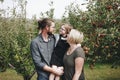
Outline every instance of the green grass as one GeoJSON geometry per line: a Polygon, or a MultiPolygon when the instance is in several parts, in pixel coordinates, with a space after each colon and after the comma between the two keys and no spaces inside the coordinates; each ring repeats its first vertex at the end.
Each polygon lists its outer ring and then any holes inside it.
{"type": "MultiPolygon", "coordinates": [[[[16,74],[18,73],[14,70],[12,69],[8,69],[4,72],[0,72],[0,80],[23,80],[23,78],[20,74],[16,74]]],[[[32,78],[31,80],[36,80],[36,73],[32,78]]]]}
{"type": "Polygon", "coordinates": [[[103,65],[98,64],[93,68],[95,69],[89,69],[88,65],[86,63],[85,68],[85,74],[86,80],[120,80],[120,65],[117,69],[111,68],[111,65],[110,65],[104,64],[106,65],[102,64],[103,65]]]}
{"type": "MultiPolygon", "coordinates": [[[[94,67],[95,68],[91,70],[88,66],[88,64],[85,64],[85,70],[84,68],[85,72],[85,76],[86,80],[120,80],[120,67],[116,68],[118,69],[111,68],[110,69],[111,65],[106,65],[108,64],[102,65],[98,64],[94,67]]],[[[11,69],[7,69],[7,71],[5,72],[1,72],[0,75],[0,80],[23,80],[22,76],[16,73],[17,72],[11,69]]],[[[31,80],[36,80],[36,73],[32,78],[31,80]]]]}

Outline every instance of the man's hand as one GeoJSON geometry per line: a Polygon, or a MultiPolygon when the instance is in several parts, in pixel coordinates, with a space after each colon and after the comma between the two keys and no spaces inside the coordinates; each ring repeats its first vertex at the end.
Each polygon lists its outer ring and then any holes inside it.
{"type": "Polygon", "coordinates": [[[64,71],[63,73],[63,67],[62,66],[60,67],[55,66],[57,65],[52,65],[53,72],[54,74],[59,76],[63,75],[64,71]]]}
{"type": "Polygon", "coordinates": [[[54,69],[54,74],[59,76],[63,75],[64,71],[63,73],[63,69],[59,68],[55,68],[57,69],[54,69]]]}

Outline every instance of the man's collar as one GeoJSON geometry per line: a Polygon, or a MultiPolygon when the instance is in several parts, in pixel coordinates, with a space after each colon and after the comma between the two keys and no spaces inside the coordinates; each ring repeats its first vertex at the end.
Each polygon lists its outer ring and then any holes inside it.
{"type": "MultiPolygon", "coordinates": [[[[44,41],[44,40],[41,33],[39,35],[39,39],[40,41],[44,41]]],[[[48,35],[48,40],[51,40],[52,37],[53,39],[54,35],[52,34],[50,35],[48,35]]]]}

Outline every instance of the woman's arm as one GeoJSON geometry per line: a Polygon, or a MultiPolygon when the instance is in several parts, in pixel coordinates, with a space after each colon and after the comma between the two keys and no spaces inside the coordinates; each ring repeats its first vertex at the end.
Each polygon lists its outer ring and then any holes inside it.
{"type": "Polygon", "coordinates": [[[84,63],[84,58],[80,57],[77,57],[75,60],[75,73],[72,80],[78,80],[81,74],[84,63]]]}

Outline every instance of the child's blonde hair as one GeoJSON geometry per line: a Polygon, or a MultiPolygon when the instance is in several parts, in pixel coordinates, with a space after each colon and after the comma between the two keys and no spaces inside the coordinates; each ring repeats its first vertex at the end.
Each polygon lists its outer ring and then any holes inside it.
{"type": "Polygon", "coordinates": [[[69,33],[73,27],[72,26],[72,25],[65,23],[64,24],[63,22],[62,27],[63,25],[66,31],[66,34],[70,34],[69,33]]]}

